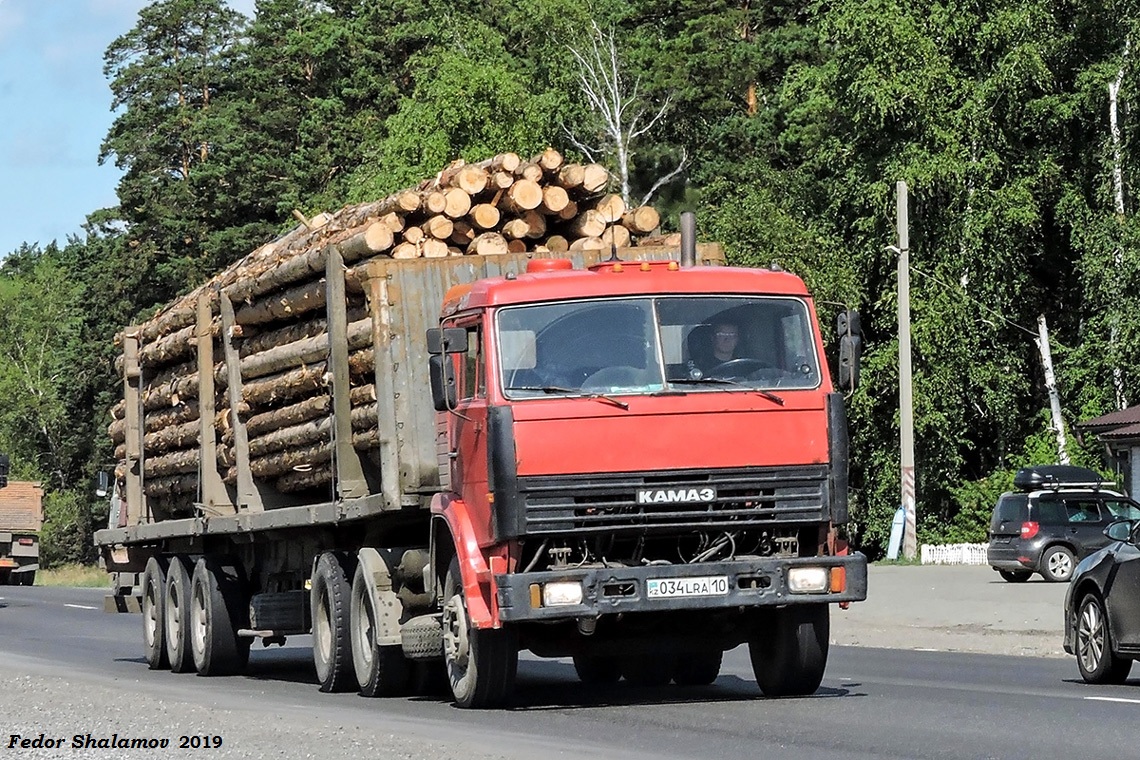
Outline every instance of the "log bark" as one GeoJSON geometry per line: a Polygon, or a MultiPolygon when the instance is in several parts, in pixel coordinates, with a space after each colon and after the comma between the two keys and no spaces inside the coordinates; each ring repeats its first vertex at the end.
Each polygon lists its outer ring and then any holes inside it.
{"type": "Polygon", "coordinates": [[[256,325],[292,317],[326,307],[326,286],[323,278],[314,282],[302,284],[254,303],[243,306],[235,313],[235,322],[240,325],[256,325]]]}
{"type": "Polygon", "coordinates": [[[284,401],[322,391],[325,385],[324,378],[326,367],[325,361],[314,365],[302,367],[278,375],[242,385],[242,399],[253,407],[274,405],[284,401]]]}
{"type": "MultiPolygon", "coordinates": [[[[239,356],[243,359],[251,355],[263,352],[282,345],[322,334],[327,331],[327,320],[323,315],[308,321],[291,324],[281,328],[257,333],[241,340],[238,346],[239,356]]],[[[350,303],[346,313],[349,323],[370,317],[365,306],[350,303]]]]}
{"type": "Polygon", "coordinates": [[[526,252],[527,248],[526,240],[522,239],[515,239],[507,241],[508,252],[517,254],[526,252]]]}
{"type": "MultiPolygon", "coordinates": [[[[325,333],[320,335],[277,346],[266,351],[248,357],[240,361],[242,377],[251,379],[281,372],[302,365],[326,360],[329,350],[329,335],[325,333]]],[[[347,343],[350,351],[366,347],[372,343],[372,321],[370,317],[350,323],[347,327],[347,343]]]]}
{"type": "Polygon", "coordinates": [[[453,225],[453,230],[449,240],[454,243],[460,246],[466,246],[474,239],[475,235],[471,225],[465,221],[456,221],[453,225]]]}
{"type": "Polygon", "coordinates": [[[571,199],[562,210],[557,213],[557,217],[561,220],[566,221],[576,218],[578,216],[579,210],[578,204],[571,199]]]}
{"type": "MultiPolygon", "coordinates": [[[[320,395],[305,399],[292,405],[270,410],[250,417],[246,423],[247,434],[252,439],[276,429],[297,425],[309,420],[328,415],[331,410],[331,398],[327,395],[320,395]]],[[[375,403],[376,399],[374,384],[353,386],[350,392],[350,400],[353,408],[375,403]]]]}
{"type": "Polygon", "coordinates": [[[200,423],[197,419],[196,420],[164,428],[148,434],[144,437],[144,448],[145,452],[163,453],[178,449],[182,449],[198,442],[200,437],[200,423]]]}
{"type": "Polygon", "coordinates": [[[621,224],[635,234],[647,234],[652,232],[660,226],[660,220],[658,212],[652,206],[641,206],[625,212],[622,216],[621,224]]]}
{"type": "MultiPolygon", "coordinates": [[[[284,449],[306,447],[318,442],[327,443],[331,440],[332,421],[330,417],[320,417],[290,427],[278,429],[249,441],[249,452],[251,457],[259,458],[284,449]]],[[[377,426],[377,412],[375,404],[351,409],[350,423],[354,431],[364,431],[377,426]]]]}
{"type": "Polygon", "coordinates": [[[277,479],[274,483],[274,489],[284,493],[293,493],[330,485],[332,481],[331,466],[322,465],[303,472],[292,472],[277,479]]]}
{"type": "Polygon", "coordinates": [[[394,242],[394,233],[388,225],[380,221],[375,221],[363,230],[342,241],[338,246],[345,262],[350,262],[376,255],[390,249],[394,242]]]}
{"type": "Polygon", "coordinates": [[[176,475],[146,479],[144,486],[144,491],[148,497],[159,497],[173,495],[196,494],[198,489],[198,477],[197,473],[190,474],[176,475]]]}
{"type": "MultiPolygon", "coordinates": [[[[140,361],[146,365],[161,365],[193,354],[196,348],[196,325],[191,325],[140,347],[139,354],[140,361]]],[[[214,320],[211,327],[211,334],[216,337],[220,332],[220,320],[214,320]]],[[[121,367],[117,364],[116,368],[121,375],[121,367]]]]}
{"type": "Polygon", "coordinates": [[[154,457],[150,457],[145,460],[144,469],[145,476],[148,478],[190,473],[197,473],[199,461],[199,450],[195,448],[175,452],[154,457]]]}

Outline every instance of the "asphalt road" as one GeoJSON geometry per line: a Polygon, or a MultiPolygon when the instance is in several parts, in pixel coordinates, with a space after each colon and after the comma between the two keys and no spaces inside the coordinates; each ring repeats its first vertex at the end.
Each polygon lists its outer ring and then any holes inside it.
{"type": "MultiPolygon", "coordinates": [[[[822,688],[811,698],[771,700],[758,696],[744,648],[727,653],[721,677],[712,687],[648,691],[622,685],[603,691],[579,685],[568,661],[524,658],[513,708],[487,712],[461,711],[440,699],[366,700],[352,694],[319,694],[305,640],[297,639],[284,648],[254,649],[248,676],[216,679],[147,670],[141,656],[139,616],[102,614],[99,590],[4,587],[0,595],[0,758],[161,756],[270,757],[534,758],[557,757],[628,758],[1013,758],[1135,756],[1140,732],[1140,673],[1125,687],[1093,687],[1081,683],[1072,658],[992,655],[915,648],[913,631],[938,628],[909,620],[895,625],[898,649],[834,646],[822,688]],[[209,750],[110,750],[70,748],[73,735],[98,739],[112,736],[178,740],[182,736],[222,737],[223,747],[209,750]],[[34,738],[66,738],[66,749],[8,748],[11,734],[34,738]]],[[[881,627],[890,615],[918,611],[965,582],[989,584],[991,577],[929,573],[924,568],[890,568],[905,573],[879,583],[880,597],[850,617],[834,614],[836,637],[881,627]]],[[[1010,601],[1009,588],[1055,597],[1064,587],[1002,584],[979,593],[1010,601]]]]}

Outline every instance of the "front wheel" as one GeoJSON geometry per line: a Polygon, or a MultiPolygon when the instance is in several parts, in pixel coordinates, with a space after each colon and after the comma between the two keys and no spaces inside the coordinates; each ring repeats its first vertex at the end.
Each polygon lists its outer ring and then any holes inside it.
{"type": "Polygon", "coordinates": [[[310,606],[312,614],[313,655],[315,668],[322,692],[336,692],[348,690],[355,686],[349,628],[349,616],[351,588],[346,558],[337,553],[325,552],[320,555],[316,563],[311,584],[310,606]]]}
{"type": "Polygon", "coordinates": [[[374,598],[367,582],[365,565],[361,563],[357,567],[352,581],[350,614],[351,636],[351,651],[353,668],[362,696],[370,697],[397,696],[408,690],[410,668],[401,645],[381,645],[377,643],[378,615],[374,598]]]}
{"type": "Polygon", "coordinates": [[[678,657],[673,675],[674,682],[680,686],[704,686],[712,684],[719,676],[724,652],[718,649],[710,651],[683,653],[678,657]]]}
{"type": "Polygon", "coordinates": [[[1067,582],[1071,579],[1075,565],[1074,554],[1064,546],[1054,546],[1045,551],[1041,561],[1041,573],[1046,580],[1053,582],[1067,582]]]}
{"type": "Polygon", "coordinates": [[[1029,580],[1032,575],[1032,571],[1023,571],[999,570],[999,575],[1006,581],[1012,583],[1023,583],[1029,580]]]}
{"type": "Polygon", "coordinates": [[[616,684],[622,677],[621,660],[616,656],[574,655],[573,664],[578,677],[583,684],[599,686],[616,684]]]}
{"type": "Polygon", "coordinates": [[[1099,684],[1122,684],[1128,678],[1132,665],[1132,660],[1118,657],[1113,651],[1111,635],[1104,606],[1099,597],[1094,594],[1089,594],[1084,597],[1079,608],[1076,635],[1078,665],[1083,679],[1088,683],[1099,684]]]}
{"type": "Polygon", "coordinates": [[[827,660],[829,641],[829,609],[826,603],[787,607],[775,611],[765,628],[755,633],[749,643],[750,658],[757,683],[762,692],[768,697],[800,696],[813,694],[821,684],[827,660]]]}
{"type": "Polygon", "coordinates": [[[518,641],[517,630],[509,626],[496,629],[478,629],[472,626],[467,611],[458,558],[453,558],[447,573],[444,586],[443,637],[444,658],[451,690],[457,705],[464,708],[483,708],[496,706],[506,701],[513,690],[518,661],[518,641]]]}

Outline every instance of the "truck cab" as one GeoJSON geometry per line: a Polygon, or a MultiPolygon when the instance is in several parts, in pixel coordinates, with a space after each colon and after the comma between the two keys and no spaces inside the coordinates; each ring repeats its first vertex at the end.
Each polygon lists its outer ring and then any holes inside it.
{"type": "Polygon", "coordinates": [[[767,693],[810,693],[817,688],[826,658],[828,603],[865,599],[866,565],[863,555],[846,555],[834,529],[846,522],[847,440],[842,398],[831,382],[812,300],[801,279],[783,271],[682,266],[676,261],[608,261],[575,271],[567,260],[533,260],[523,274],[485,279],[452,288],[445,299],[439,327],[431,336],[433,396],[439,415],[441,478],[448,489],[434,499],[433,557],[444,584],[444,635],[453,637],[449,667],[454,685],[471,670],[512,672],[519,647],[550,656],[574,656],[580,676],[691,681],[715,678],[723,651],[750,642],[759,684],[767,693]],[[500,662],[477,663],[472,640],[483,638],[500,662]],[[811,640],[813,652],[792,666],[794,641],[811,640]]]}

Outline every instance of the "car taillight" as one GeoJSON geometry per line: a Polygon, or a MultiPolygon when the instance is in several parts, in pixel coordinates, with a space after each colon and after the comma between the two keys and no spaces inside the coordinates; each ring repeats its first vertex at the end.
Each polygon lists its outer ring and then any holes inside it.
{"type": "Polygon", "coordinates": [[[30,546],[34,544],[34,539],[29,537],[18,538],[18,544],[26,546],[30,546]]]}
{"type": "Polygon", "coordinates": [[[1036,522],[1025,522],[1021,524],[1020,535],[1022,539],[1030,539],[1037,535],[1039,531],[1039,524],[1036,522]]]}

